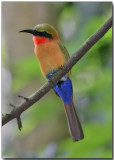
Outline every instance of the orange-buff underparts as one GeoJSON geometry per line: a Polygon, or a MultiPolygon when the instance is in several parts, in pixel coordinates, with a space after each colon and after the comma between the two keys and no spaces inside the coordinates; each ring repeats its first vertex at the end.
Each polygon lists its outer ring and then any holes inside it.
{"type": "Polygon", "coordinates": [[[33,36],[34,45],[38,45],[49,41],[51,40],[48,38],[36,36],[33,36]]]}

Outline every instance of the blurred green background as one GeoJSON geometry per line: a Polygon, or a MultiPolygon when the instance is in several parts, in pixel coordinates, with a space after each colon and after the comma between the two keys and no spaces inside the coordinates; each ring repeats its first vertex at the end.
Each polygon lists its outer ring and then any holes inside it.
{"type": "MultiPolygon", "coordinates": [[[[110,29],[100,41],[96,44],[89,51],[72,69],[72,76],[74,95],[74,101],[84,132],[85,138],[78,142],[73,142],[69,134],[63,105],[60,98],[57,97],[52,90],[45,95],[40,101],[36,103],[21,115],[23,126],[21,133],[17,127],[16,120],[14,120],[2,127],[2,156],[5,158],[112,158],[112,29],[110,29]]],[[[34,54],[34,47],[31,35],[27,34],[20,34],[19,31],[23,29],[33,28],[37,24],[44,23],[48,23],[54,26],[58,31],[61,39],[71,55],[80,48],[87,38],[88,39],[112,14],[112,2],[2,2],[2,112],[5,113],[11,110],[9,103],[17,105],[24,102],[16,96],[19,94],[27,97],[31,95],[43,85],[47,81],[41,74],[39,64],[34,54]]]]}

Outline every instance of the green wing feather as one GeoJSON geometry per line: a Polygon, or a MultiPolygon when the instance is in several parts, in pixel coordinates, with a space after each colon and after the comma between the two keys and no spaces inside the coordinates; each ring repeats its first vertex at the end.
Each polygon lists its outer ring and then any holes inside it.
{"type": "Polygon", "coordinates": [[[58,43],[59,47],[64,55],[64,56],[66,60],[67,62],[70,57],[69,53],[64,45],[60,42],[58,43]]]}
{"type": "MultiPolygon", "coordinates": [[[[70,56],[68,51],[64,45],[60,42],[58,44],[60,49],[61,49],[62,52],[67,62],[69,60],[70,56]]],[[[69,78],[71,75],[71,70],[68,74],[69,78]]]]}

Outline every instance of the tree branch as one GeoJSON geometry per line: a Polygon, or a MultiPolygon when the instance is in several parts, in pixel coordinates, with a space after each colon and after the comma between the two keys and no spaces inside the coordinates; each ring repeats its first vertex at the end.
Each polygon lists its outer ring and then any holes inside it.
{"type": "Polygon", "coordinates": [[[52,76],[50,80],[46,83],[35,93],[31,96],[27,98],[22,96],[19,96],[19,97],[24,99],[25,101],[17,107],[14,107],[16,106],[10,104],[13,108],[13,110],[9,113],[2,116],[2,125],[4,125],[10,121],[15,118],[17,119],[19,129],[21,130],[22,125],[21,122],[20,115],[26,110],[30,107],[47,93],[66,73],[68,73],[73,66],[74,65],[84,56],[87,52],[99,39],[103,37],[106,32],[111,28],[112,24],[112,18],[113,17],[109,18],[107,22],[96,32],[89,38],[77,52],[73,54],[66,64],[64,65],[62,69],[60,69],[57,73],[52,76]]]}

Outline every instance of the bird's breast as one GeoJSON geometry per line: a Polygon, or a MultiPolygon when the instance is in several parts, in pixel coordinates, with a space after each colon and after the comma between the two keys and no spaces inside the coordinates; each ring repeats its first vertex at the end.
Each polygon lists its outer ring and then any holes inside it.
{"type": "Polygon", "coordinates": [[[65,64],[65,58],[59,47],[57,42],[53,41],[50,41],[52,42],[48,42],[40,45],[35,46],[35,53],[40,63],[41,70],[44,76],[46,75],[53,70],[57,70],[57,69],[65,64]]]}

